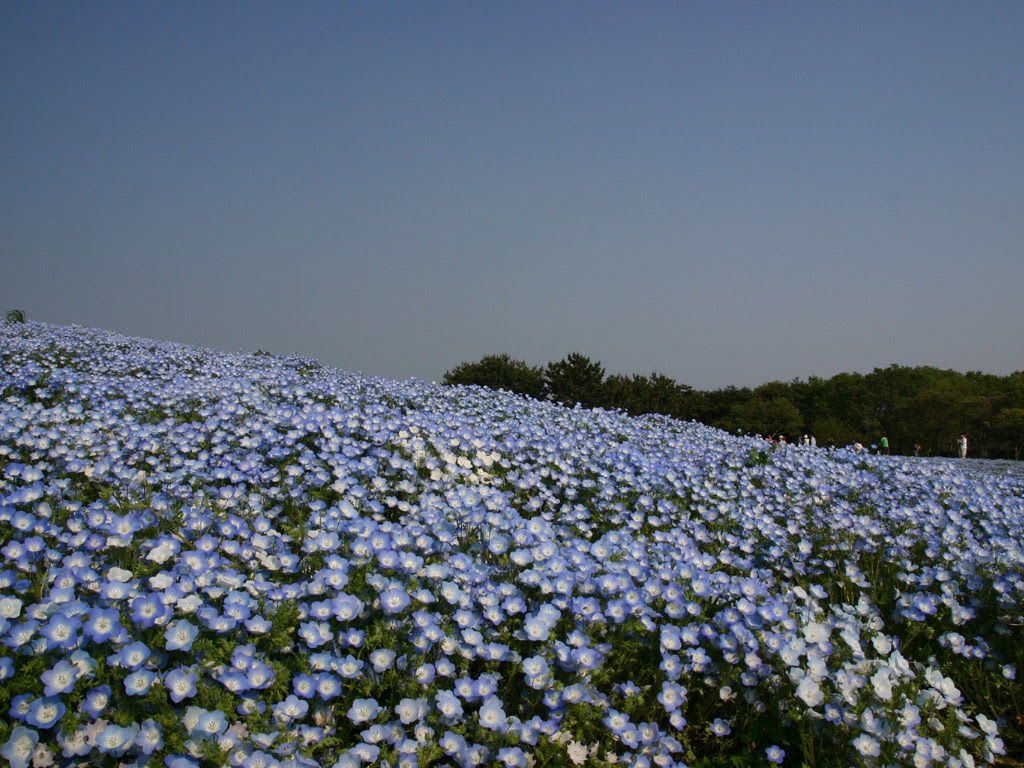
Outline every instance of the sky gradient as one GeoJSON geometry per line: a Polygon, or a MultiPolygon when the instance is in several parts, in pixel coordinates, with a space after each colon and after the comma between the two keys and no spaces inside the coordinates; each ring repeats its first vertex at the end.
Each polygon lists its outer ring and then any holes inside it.
{"type": "Polygon", "coordinates": [[[460,362],[504,352],[538,366],[579,351],[617,374],[660,372],[699,389],[856,372],[896,363],[1007,374],[1024,367],[1024,2],[586,2],[26,3],[0,0],[0,311],[21,307],[30,318],[223,349],[303,354],[347,370],[392,378],[436,380],[460,362]]]}

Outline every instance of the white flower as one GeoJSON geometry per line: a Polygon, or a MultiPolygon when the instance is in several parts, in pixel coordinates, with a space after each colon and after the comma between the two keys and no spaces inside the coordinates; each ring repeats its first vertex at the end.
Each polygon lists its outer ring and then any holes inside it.
{"type": "Polygon", "coordinates": [[[876,695],[883,701],[890,701],[892,697],[892,681],[889,676],[889,672],[887,668],[881,668],[870,678],[876,695]]]}
{"type": "Polygon", "coordinates": [[[811,622],[804,627],[804,636],[807,642],[816,644],[825,642],[829,640],[831,633],[830,627],[826,624],[815,622],[811,622]]]}
{"type": "Polygon", "coordinates": [[[881,750],[879,742],[868,734],[862,734],[853,740],[853,744],[860,754],[866,756],[878,756],[881,750]]]}
{"type": "Polygon", "coordinates": [[[568,755],[571,761],[576,765],[583,765],[588,756],[588,748],[583,744],[576,741],[570,741],[567,746],[568,755]]]}
{"type": "Polygon", "coordinates": [[[125,583],[129,581],[133,578],[133,574],[131,571],[117,567],[112,567],[107,571],[107,576],[110,580],[125,583]]]}
{"type": "Polygon", "coordinates": [[[984,733],[990,736],[996,735],[998,731],[998,727],[996,722],[980,712],[976,717],[979,726],[984,733]]]}
{"type": "Polygon", "coordinates": [[[809,676],[805,676],[800,682],[797,687],[796,694],[808,707],[815,707],[822,703],[824,699],[824,695],[816,681],[809,676]]]}

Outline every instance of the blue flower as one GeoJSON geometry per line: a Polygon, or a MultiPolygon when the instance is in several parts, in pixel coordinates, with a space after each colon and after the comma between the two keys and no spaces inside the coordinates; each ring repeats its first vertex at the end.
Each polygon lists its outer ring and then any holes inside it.
{"type": "Polygon", "coordinates": [[[67,661],[61,660],[52,669],[48,670],[41,675],[41,679],[44,684],[44,696],[52,696],[71,692],[74,688],[77,677],[78,669],[67,661]]]}
{"type": "Polygon", "coordinates": [[[187,651],[191,650],[193,643],[198,635],[198,628],[186,619],[181,619],[173,624],[168,626],[164,634],[165,640],[165,649],[169,651],[178,650],[187,651]]]}
{"type": "Polygon", "coordinates": [[[10,768],[28,768],[32,759],[39,736],[35,730],[21,726],[17,726],[12,731],[10,737],[0,750],[0,754],[9,761],[10,768]]]}
{"type": "Polygon", "coordinates": [[[329,673],[320,673],[315,676],[316,691],[324,701],[328,701],[338,696],[342,693],[341,679],[329,673]]]}
{"type": "Polygon", "coordinates": [[[286,699],[272,706],[272,712],[275,718],[286,724],[294,720],[300,719],[305,716],[309,708],[308,702],[303,699],[299,698],[292,693],[286,699]]]}
{"type": "Polygon", "coordinates": [[[83,631],[94,643],[105,643],[124,629],[120,623],[120,612],[115,608],[93,608],[83,626],[83,631]]]}
{"type": "Polygon", "coordinates": [[[334,636],[329,624],[321,621],[322,622],[305,622],[301,624],[298,632],[299,636],[306,644],[310,648],[317,648],[326,644],[332,640],[334,636]]]}
{"type": "Polygon", "coordinates": [[[137,696],[146,694],[157,677],[156,673],[150,670],[138,669],[129,674],[124,680],[124,685],[127,695],[132,696],[137,696]]]}
{"type": "Polygon", "coordinates": [[[175,703],[179,703],[185,699],[196,695],[197,689],[197,675],[195,670],[179,667],[166,673],[164,677],[164,684],[167,689],[171,699],[175,703]]]}
{"type": "Polygon", "coordinates": [[[217,710],[212,711],[204,711],[199,717],[194,730],[209,737],[217,736],[224,732],[227,727],[226,717],[223,711],[217,710]]]}
{"type": "Polygon", "coordinates": [[[53,727],[64,715],[66,708],[58,696],[36,698],[30,705],[25,720],[29,724],[41,729],[47,729],[53,727]]]}
{"type": "Polygon", "coordinates": [[[368,698],[356,699],[348,711],[347,716],[352,723],[358,724],[372,720],[376,717],[379,711],[379,706],[375,699],[368,698]]]}
{"type": "Polygon", "coordinates": [[[68,616],[62,613],[56,613],[40,631],[41,636],[46,637],[48,650],[57,649],[72,649],[79,643],[78,631],[81,627],[81,620],[76,616],[68,616]]]}
{"type": "Polygon", "coordinates": [[[406,591],[402,587],[395,586],[383,592],[380,596],[382,608],[386,614],[393,615],[399,613],[407,607],[411,603],[411,599],[406,591]]]}
{"type": "Polygon", "coordinates": [[[478,718],[481,725],[485,728],[497,731],[504,733],[508,728],[507,716],[503,708],[501,700],[494,696],[489,696],[483,703],[478,714],[478,718]]]}
{"type": "Polygon", "coordinates": [[[730,723],[726,720],[720,718],[716,718],[709,727],[712,734],[718,737],[723,737],[729,735],[731,731],[730,723]]]}
{"type": "Polygon", "coordinates": [[[395,651],[390,649],[376,649],[370,655],[370,661],[377,673],[382,673],[389,669],[391,669],[394,663],[396,655],[395,651]]]}
{"type": "Polygon", "coordinates": [[[239,694],[243,693],[250,688],[248,677],[246,673],[238,669],[230,668],[218,675],[217,679],[227,690],[233,693],[239,694]]]}
{"type": "Polygon", "coordinates": [[[293,689],[297,695],[305,699],[310,699],[316,694],[316,680],[312,675],[305,673],[300,673],[292,678],[292,685],[293,689]]]}
{"type": "MultiPolygon", "coordinates": [[[[135,641],[122,649],[117,655],[119,665],[135,670],[139,668],[149,660],[151,654],[151,650],[147,645],[140,641],[135,641]]],[[[109,658],[107,663],[112,663],[109,658]]]]}
{"type": "Polygon", "coordinates": [[[93,717],[97,717],[104,712],[109,703],[111,694],[111,688],[107,685],[101,685],[89,690],[80,706],[83,713],[93,717]]]}
{"type": "Polygon", "coordinates": [[[135,737],[135,743],[144,755],[150,755],[155,751],[163,747],[162,727],[152,719],[148,719],[142,723],[140,728],[135,737]]]}
{"type": "Polygon", "coordinates": [[[500,749],[498,753],[498,759],[503,762],[510,768],[525,768],[528,764],[526,753],[519,747],[506,747],[500,749]]]}
{"type": "Polygon", "coordinates": [[[116,757],[122,755],[133,744],[138,727],[122,727],[112,723],[106,726],[96,737],[96,744],[101,753],[108,754],[116,757]]]}
{"type": "Polygon", "coordinates": [[[463,714],[463,709],[461,701],[453,691],[444,690],[437,693],[435,699],[436,708],[444,718],[450,721],[454,721],[460,719],[463,714]]]}

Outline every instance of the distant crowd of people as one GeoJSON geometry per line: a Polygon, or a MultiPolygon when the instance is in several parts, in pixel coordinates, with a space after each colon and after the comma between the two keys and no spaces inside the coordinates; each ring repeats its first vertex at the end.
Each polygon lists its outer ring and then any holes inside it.
{"type": "MultiPolygon", "coordinates": [[[[956,442],[956,450],[959,458],[966,458],[968,451],[968,437],[962,433],[956,442]]],[[[870,446],[876,449],[877,455],[890,455],[890,448],[888,438],[882,435],[877,446],[870,446]]],[[[816,436],[812,434],[804,434],[798,440],[796,444],[814,448],[818,447],[816,436]]],[[[768,443],[784,445],[789,444],[785,434],[762,436],[768,443]]],[[[864,445],[859,442],[853,442],[850,447],[857,453],[865,451],[864,445]]],[[[921,444],[914,442],[913,455],[919,458],[923,449],[921,444]]],[[[826,446],[829,450],[835,449],[836,445],[833,437],[829,437],[826,446]]]]}

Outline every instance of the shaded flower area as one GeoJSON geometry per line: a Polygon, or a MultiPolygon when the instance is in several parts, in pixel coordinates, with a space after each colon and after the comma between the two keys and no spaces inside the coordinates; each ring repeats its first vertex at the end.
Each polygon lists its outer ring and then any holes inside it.
{"type": "Polygon", "coordinates": [[[0,752],[11,766],[281,766],[478,766],[936,765],[971,766],[1021,754],[1024,645],[1024,481],[1013,475],[966,474],[953,464],[761,443],[671,419],[565,407],[479,388],[387,381],[333,370],[301,357],[231,354],[83,328],[29,322],[0,328],[0,752]]]}

